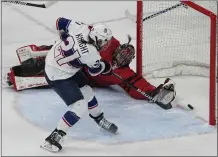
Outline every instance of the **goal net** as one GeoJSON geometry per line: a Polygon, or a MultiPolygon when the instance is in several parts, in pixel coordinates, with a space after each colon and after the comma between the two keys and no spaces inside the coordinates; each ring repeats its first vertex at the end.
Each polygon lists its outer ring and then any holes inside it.
{"type": "Polygon", "coordinates": [[[169,77],[179,75],[193,75],[209,77],[210,81],[209,97],[210,101],[209,122],[212,126],[216,124],[216,110],[215,106],[216,94],[215,96],[216,88],[216,28],[217,2],[215,1],[199,2],[201,3],[186,1],[175,1],[171,2],[167,1],[158,2],[152,1],[138,1],[137,4],[137,72],[148,78],[169,77]]]}

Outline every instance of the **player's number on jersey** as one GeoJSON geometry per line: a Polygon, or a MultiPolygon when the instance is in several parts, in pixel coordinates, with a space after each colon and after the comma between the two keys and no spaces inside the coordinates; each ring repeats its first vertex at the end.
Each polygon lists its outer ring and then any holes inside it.
{"type": "Polygon", "coordinates": [[[66,40],[66,42],[63,42],[63,41],[58,44],[55,48],[55,58],[57,58],[57,62],[60,66],[64,64],[66,64],[71,61],[77,58],[79,58],[80,54],[79,56],[78,50],[74,50],[75,42],[72,36],[69,36],[66,40]],[[67,57],[66,55],[67,53],[67,57]]]}
{"type": "Polygon", "coordinates": [[[95,65],[94,63],[94,68],[97,68],[101,66],[100,61],[101,60],[96,60],[95,65]]]}

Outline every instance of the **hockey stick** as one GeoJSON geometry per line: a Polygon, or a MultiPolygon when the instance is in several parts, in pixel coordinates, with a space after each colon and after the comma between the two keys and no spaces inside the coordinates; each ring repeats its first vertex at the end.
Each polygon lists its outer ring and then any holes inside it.
{"type": "Polygon", "coordinates": [[[148,99],[148,100],[153,102],[160,106],[162,108],[166,110],[173,108],[172,107],[172,105],[171,104],[165,105],[158,103],[152,100],[154,99],[149,95],[144,92],[136,87],[132,85],[127,81],[122,78],[122,77],[117,74],[113,72],[112,74],[121,80],[123,81],[121,82],[123,82],[131,88],[135,89],[136,91],[148,99]]]}
{"type": "Polygon", "coordinates": [[[33,7],[44,8],[48,8],[52,5],[58,2],[59,1],[52,1],[48,2],[45,4],[38,4],[25,2],[19,1],[3,1],[1,2],[12,3],[22,5],[30,6],[33,7]]]}
{"type": "MultiPolygon", "coordinates": [[[[136,91],[145,97],[150,101],[153,102],[159,106],[163,109],[167,110],[172,108],[172,105],[170,104],[165,105],[161,103],[159,103],[155,101],[154,102],[152,97],[141,90],[133,85],[132,85],[127,81],[122,78],[122,77],[117,74],[113,72],[112,74],[116,77],[118,78],[127,85],[131,88],[135,89],[136,91]]],[[[178,104],[177,105],[178,107],[184,110],[188,110],[186,108],[178,104]]],[[[187,107],[192,110],[195,108],[189,104],[188,103],[187,107]]]]}
{"type": "MultiPolygon", "coordinates": [[[[182,6],[186,8],[187,8],[187,6],[181,2],[182,3],[177,4],[165,9],[155,13],[151,13],[153,14],[148,16],[144,18],[143,17],[143,22],[147,20],[151,19],[165,13],[177,8],[181,6],[182,6]]],[[[135,22],[136,22],[136,16],[132,15],[129,11],[128,8],[125,12],[126,17],[135,22]]]]}

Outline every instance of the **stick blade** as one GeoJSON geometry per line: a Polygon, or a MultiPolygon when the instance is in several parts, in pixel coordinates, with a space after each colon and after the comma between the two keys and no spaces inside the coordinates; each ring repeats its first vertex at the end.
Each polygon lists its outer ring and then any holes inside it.
{"type": "Polygon", "coordinates": [[[129,19],[134,22],[136,22],[136,16],[134,16],[134,15],[130,13],[128,9],[126,9],[125,12],[125,16],[129,19]]]}
{"type": "Polygon", "coordinates": [[[45,8],[48,8],[58,2],[59,1],[50,1],[45,4],[45,8]]]}

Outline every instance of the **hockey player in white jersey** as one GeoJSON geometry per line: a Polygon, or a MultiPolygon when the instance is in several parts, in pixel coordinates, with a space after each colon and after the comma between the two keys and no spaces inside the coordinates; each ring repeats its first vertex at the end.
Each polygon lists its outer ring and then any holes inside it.
{"type": "Polygon", "coordinates": [[[111,67],[109,63],[102,61],[98,51],[97,52],[96,46],[100,46],[102,44],[111,40],[112,34],[111,30],[104,25],[100,24],[94,25],[91,29],[86,25],[78,22],[74,22],[68,19],[63,18],[59,18],[56,22],[56,26],[60,36],[60,40],[56,41],[56,42],[48,53],[46,57],[45,70],[45,77],[48,83],[54,90],[71,109],[65,113],[55,129],[45,140],[44,144],[40,146],[54,152],[58,151],[62,149],[62,145],[60,143],[61,139],[65,136],[69,128],[71,128],[81,118],[83,113],[86,109],[88,107],[90,117],[102,128],[108,131],[114,133],[118,131],[118,127],[104,118],[104,115],[100,108],[96,98],[90,86],[87,85],[86,79],[83,75],[80,70],[84,67],[88,67],[89,74],[93,76],[96,76],[100,74],[109,74],[111,71],[111,67]]]}

